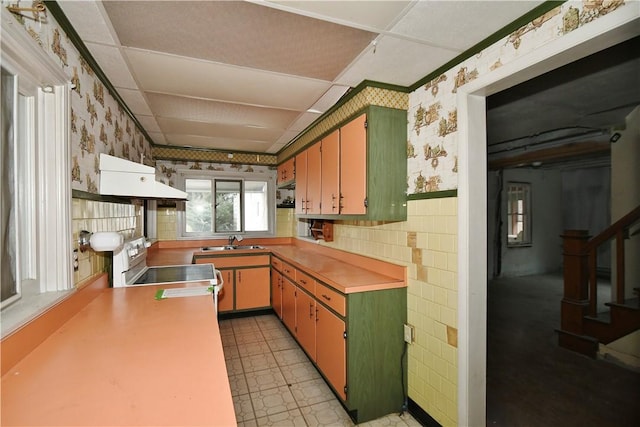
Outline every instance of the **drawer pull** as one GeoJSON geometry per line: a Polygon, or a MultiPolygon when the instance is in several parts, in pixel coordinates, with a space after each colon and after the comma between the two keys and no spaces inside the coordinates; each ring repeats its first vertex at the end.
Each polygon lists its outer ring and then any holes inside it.
{"type": "Polygon", "coordinates": [[[310,301],[310,318],[313,318],[313,302],[310,301]]]}
{"type": "Polygon", "coordinates": [[[307,284],[306,280],[302,279],[299,280],[300,283],[305,285],[307,284]]]}
{"type": "Polygon", "coordinates": [[[328,301],[332,300],[330,299],[332,298],[326,295],[327,294],[322,294],[321,296],[328,301]]]}

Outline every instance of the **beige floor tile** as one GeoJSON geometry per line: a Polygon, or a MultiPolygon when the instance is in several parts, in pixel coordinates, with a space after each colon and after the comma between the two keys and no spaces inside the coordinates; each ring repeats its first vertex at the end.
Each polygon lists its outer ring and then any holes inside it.
{"type": "Polygon", "coordinates": [[[249,394],[245,394],[238,396],[234,396],[233,400],[236,417],[238,423],[256,419],[254,414],[251,399],[249,394]]]}
{"type": "Polygon", "coordinates": [[[267,369],[277,368],[278,366],[274,357],[270,352],[265,354],[259,354],[255,355],[243,356],[241,358],[243,369],[245,373],[250,373],[267,369]]]}
{"type": "Polygon", "coordinates": [[[245,394],[249,393],[247,382],[244,374],[235,375],[229,376],[229,382],[232,394],[232,396],[236,396],[245,394]]]}
{"type": "Polygon", "coordinates": [[[241,345],[256,342],[266,342],[265,338],[260,330],[255,331],[251,331],[244,333],[235,335],[235,340],[238,345],[241,345]]]}
{"type": "Polygon", "coordinates": [[[250,393],[251,399],[256,417],[258,419],[262,417],[268,416],[287,411],[296,409],[298,408],[294,398],[287,386],[280,386],[282,387],[268,389],[250,393]]]}
{"type": "Polygon", "coordinates": [[[278,368],[265,369],[267,370],[256,371],[247,376],[247,381],[250,392],[255,392],[286,385],[286,383],[283,376],[278,368]]]}
{"type": "Polygon", "coordinates": [[[335,400],[336,398],[332,391],[327,385],[323,379],[316,379],[290,385],[291,387],[291,391],[300,408],[314,405],[318,403],[335,400]]]}
{"type": "Polygon", "coordinates": [[[278,328],[270,329],[262,329],[262,334],[267,341],[276,339],[291,338],[291,336],[289,332],[282,327],[278,328]]]}
{"type": "Polygon", "coordinates": [[[243,374],[244,374],[244,371],[242,363],[240,358],[231,358],[225,360],[226,367],[228,376],[243,374]]]}
{"type": "Polygon", "coordinates": [[[225,356],[225,360],[233,359],[235,358],[239,358],[240,356],[239,350],[236,344],[233,345],[223,346],[223,351],[225,356]]]}
{"type": "Polygon", "coordinates": [[[251,420],[242,422],[238,422],[238,427],[258,427],[257,420],[253,419],[255,420],[251,420]]]}
{"type": "Polygon", "coordinates": [[[321,377],[316,368],[312,364],[311,362],[302,362],[304,363],[292,364],[294,365],[281,366],[281,371],[287,383],[292,384],[313,380],[322,378],[321,377]]]}
{"type": "Polygon", "coordinates": [[[269,340],[267,342],[272,351],[278,351],[290,349],[295,349],[300,347],[293,338],[289,336],[290,337],[283,337],[269,340]]]}
{"type": "Polygon", "coordinates": [[[299,347],[292,349],[277,351],[273,352],[275,358],[279,366],[284,366],[302,363],[309,362],[309,359],[303,351],[299,347]]]}
{"type": "Polygon", "coordinates": [[[271,350],[269,346],[268,346],[266,342],[255,342],[251,343],[248,343],[238,346],[239,356],[249,356],[259,354],[271,354],[271,350]]]}
{"type": "Polygon", "coordinates": [[[302,413],[308,426],[312,427],[329,426],[354,426],[354,424],[344,409],[336,399],[330,401],[319,403],[318,404],[301,408],[302,413]]]}
{"type": "Polygon", "coordinates": [[[280,413],[257,419],[257,425],[260,426],[289,427],[306,427],[307,425],[303,416],[299,409],[289,411],[280,413]]]}
{"type": "Polygon", "coordinates": [[[255,318],[256,322],[261,330],[265,330],[280,329],[282,325],[281,321],[274,315],[266,315],[262,316],[258,316],[255,318]]]}

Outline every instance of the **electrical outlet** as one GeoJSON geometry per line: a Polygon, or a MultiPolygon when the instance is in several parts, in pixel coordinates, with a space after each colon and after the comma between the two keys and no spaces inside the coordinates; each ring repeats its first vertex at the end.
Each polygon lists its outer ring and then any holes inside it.
{"type": "Polygon", "coordinates": [[[404,341],[410,344],[414,342],[414,326],[409,324],[404,324],[404,341]]]}

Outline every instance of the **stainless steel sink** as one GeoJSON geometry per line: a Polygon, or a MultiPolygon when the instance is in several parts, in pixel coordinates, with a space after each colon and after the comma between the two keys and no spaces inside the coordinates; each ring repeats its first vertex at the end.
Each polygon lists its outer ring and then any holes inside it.
{"type": "Polygon", "coordinates": [[[224,246],[216,246],[204,247],[203,246],[202,251],[215,251],[236,250],[241,250],[260,249],[264,249],[264,247],[257,245],[226,245],[224,246]]]}

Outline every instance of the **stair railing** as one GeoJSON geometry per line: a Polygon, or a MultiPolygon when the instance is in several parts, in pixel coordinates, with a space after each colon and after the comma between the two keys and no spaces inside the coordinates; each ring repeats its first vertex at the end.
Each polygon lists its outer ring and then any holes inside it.
{"type": "Polygon", "coordinates": [[[565,282],[565,298],[569,296],[576,300],[588,298],[588,316],[597,317],[597,253],[600,246],[615,238],[616,262],[615,260],[616,272],[615,288],[616,292],[616,303],[623,304],[625,300],[625,251],[624,240],[629,238],[629,229],[640,220],[640,205],[596,236],[590,239],[585,230],[566,230],[563,236],[565,252],[564,256],[565,282]]]}

